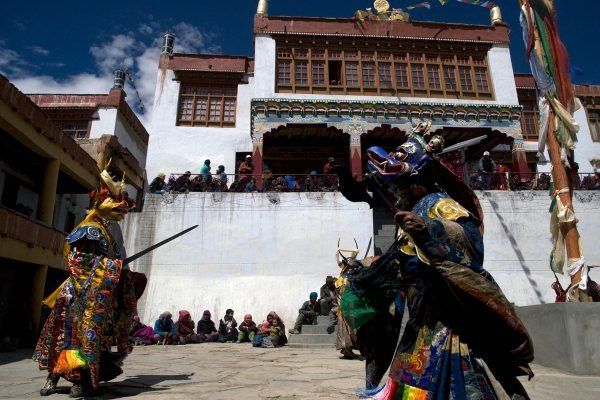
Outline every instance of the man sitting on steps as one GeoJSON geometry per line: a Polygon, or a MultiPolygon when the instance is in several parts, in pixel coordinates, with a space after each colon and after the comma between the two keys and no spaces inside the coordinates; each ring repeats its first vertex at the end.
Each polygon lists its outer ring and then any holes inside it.
{"type": "Polygon", "coordinates": [[[318,294],[315,292],[311,292],[308,301],[305,301],[301,308],[299,310],[299,315],[295,323],[294,328],[289,330],[289,334],[301,334],[302,324],[312,325],[317,323],[317,318],[320,314],[320,305],[317,300],[318,294]]]}

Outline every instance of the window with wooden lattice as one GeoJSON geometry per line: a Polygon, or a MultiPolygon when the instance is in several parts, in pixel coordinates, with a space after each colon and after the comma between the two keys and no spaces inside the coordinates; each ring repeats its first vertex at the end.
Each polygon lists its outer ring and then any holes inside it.
{"type": "Polygon", "coordinates": [[[182,83],[181,87],[178,108],[177,126],[207,126],[230,127],[236,126],[235,125],[237,94],[237,86],[217,85],[212,85],[196,83],[182,83]]]}

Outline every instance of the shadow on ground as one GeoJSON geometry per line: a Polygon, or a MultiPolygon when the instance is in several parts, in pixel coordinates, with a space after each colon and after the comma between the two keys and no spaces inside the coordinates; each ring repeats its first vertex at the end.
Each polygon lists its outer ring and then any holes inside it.
{"type": "Polygon", "coordinates": [[[102,399],[113,399],[136,396],[143,393],[164,391],[170,389],[170,385],[161,387],[154,387],[154,386],[166,381],[189,381],[192,374],[181,374],[177,375],[140,375],[128,378],[120,382],[108,383],[102,384],[103,393],[102,399]]]}
{"type": "Polygon", "coordinates": [[[3,365],[20,361],[27,359],[31,359],[33,353],[33,349],[16,349],[18,350],[4,352],[0,352],[0,365],[3,365]]]}

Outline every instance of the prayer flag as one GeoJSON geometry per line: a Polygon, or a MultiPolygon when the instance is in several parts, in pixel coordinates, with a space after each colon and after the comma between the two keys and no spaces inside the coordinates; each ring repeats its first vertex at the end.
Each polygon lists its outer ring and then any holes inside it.
{"type": "Polygon", "coordinates": [[[410,6],[407,7],[407,10],[411,10],[419,8],[425,8],[429,9],[431,8],[431,4],[428,2],[422,2],[414,5],[410,6]]]}

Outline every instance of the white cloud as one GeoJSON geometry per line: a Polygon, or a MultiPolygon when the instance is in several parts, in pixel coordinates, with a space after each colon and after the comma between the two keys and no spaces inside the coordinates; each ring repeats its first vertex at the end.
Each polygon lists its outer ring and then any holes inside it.
{"type": "MultiPolygon", "coordinates": [[[[63,79],[58,79],[50,75],[36,75],[34,66],[28,63],[16,52],[5,47],[0,40],[0,72],[4,73],[24,93],[107,93],[112,86],[114,69],[125,67],[131,72],[147,113],[140,117],[144,123],[150,120],[158,68],[158,62],[160,54],[161,37],[148,38],[138,37],[132,31],[113,35],[108,41],[90,46],[90,53],[94,60],[96,72],[75,74],[63,79]]],[[[220,47],[212,44],[213,37],[201,31],[194,26],[185,22],[180,22],[170,28],[176,34],[175,51],[189,53],[219,53],[220,47]]],[[[141,24],[138,30],[142,36],[155,32],[167,31],[154,21],[147,24],[141,24]]],[[[125,89],[128,94],[127,101],[138,111],[138,99],[128,82],[125,89]]]]}
{"type": "Polygon", "coordinates": [[[46,49],[39,46],[29,46],[28,49],[33,53],[37,55],[46,56],[50,55],[50,51],[46,49]]]}

